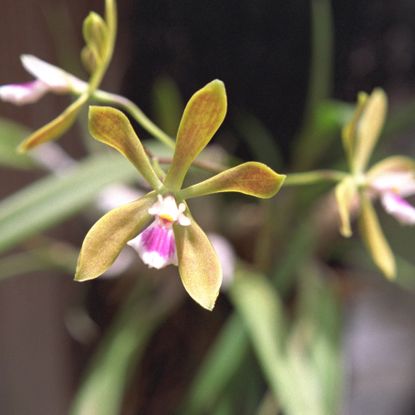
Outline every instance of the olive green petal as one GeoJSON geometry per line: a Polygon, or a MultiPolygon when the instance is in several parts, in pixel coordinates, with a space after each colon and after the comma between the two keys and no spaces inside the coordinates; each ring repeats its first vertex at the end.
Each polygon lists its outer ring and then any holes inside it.
{"type": "Polygon", "coordinates": [[[193,219],[191,225],[187,226],[175,225],[174,230],[180,277],[185,288],[189,295],[200,305],[206,309],[211,310],[214,308],[215,302],[218,296],[222,280],[222,272],[220,263],[216,253],[207,236],[193,219]]]}
{"type": "Polygon", "coordinates": [[[396,267],[394,255],[384,235],[379,223],[376,213],[372,204],[368,197],[362,194],[362,202],[360,220],[360,231],[363,239],[375,264],[388,279],[394,279],[396,276],[396,267]]]}
{"type": "Polygon", "coordinates": [[[237,192],[260,198],[269,198],[274,196],[280,189],[285,179],[285,175],[280,175],[264,164],[256,162],[248,162],[229,169],[193,186],[183,189],[179,194],[185,199],[223,192],[237,192]]]}
{"type": "Polygon", "coordinates": [[[357,127],[357,136],[355,150],[353,157],[354,172],[363,172],[366,168],[370,157],[377,142],[384,124],[387,108],[387,97],[383,90],[376,88],[366,101],[357,127]]]}
{"type": "Polygon", "coordinates": [[[350,215],[353,204],[357,196],[356,185],[351,177],[346,177],[336,186],[335,191],[335,195],[337,203],[340,220],[340,233],[345,237],[350,237],[352,233],[350,221],[350,215]]]}
{"type": "Polygon", "coordinates": [[[95,139],[112,147],[117,150],[130,161],[154,189],[158,189],[163,185],[154,170],[147,155],[128,118],[120,111],[112,107],[98,106],[90,106],[89,113],[89,129],[91,134],[95,139]]]}
{"type": "Polygon", "coordinates": [[[151,192],[145,196],[135,201],[112,210],[106,214],[94,224],[87,234],[82,245],[79,257],[75,276],[75,280],[80,281],[84,281],[96,278],[103,274],[113,263],[127,242],[137,236],[151,218],[147,211],[156,200],[155,192],[151,192]]]}
{"type": "Polygon", "coordinates": [[[172,163],[168,172],[165,183],[167,187],[174,191],[179,190],[183,182],[185,176],[190,166],[194,160],[209,142],[222,123],[226,114],[227,108],[227,100],[225,88],[223,82],[219,80],[214,80],[198,91],[191,97],[184,111],[178,131],[175,151],[172,163]]]}
{"type": "Polygon", "coordinates": [[[75,121],[79,111],[86,102],[88,98],[88,94],[83,94],[67,108],[57,117],[33,133],[19,145],[18,152],[23,153],[43,143],[54,140],[62,135],[72,126],[75,121]]]}

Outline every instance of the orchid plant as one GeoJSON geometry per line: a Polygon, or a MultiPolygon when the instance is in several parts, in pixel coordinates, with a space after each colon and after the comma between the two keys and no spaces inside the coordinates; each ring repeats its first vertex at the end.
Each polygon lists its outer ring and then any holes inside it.
{"type": "Polygon", "coordinates": [[[170,264],[178,265],[181,280],[189,295],[205,309],[213,309],[222,280],[221,265],[208,238],[192,216],[185,201],[191,198],[223,192],[237,192],[261,198],[270,198],[278,192],[285,178],[262,163],[248,162],[226,170],[202,182],[182,188],[185,177],[192,163],[212,138],[224,119],[228,107],[224,83],[215,79],[193,95],[186,106],[179,126],[173,158],[166,175],[157,173],[127,118],[122,112],[110,107],[91,106],[89,114],[89,129],[94,138],[116,149],[130,161],[153,189],[146,195],[133,202],[114,209],[101,218],[91,229],[86,236],[80,252],[75,279],[81,282],[98,277],[107,270],[127,243],[136,249],[142,259],[148,266],[160,269],[170,264]]]}

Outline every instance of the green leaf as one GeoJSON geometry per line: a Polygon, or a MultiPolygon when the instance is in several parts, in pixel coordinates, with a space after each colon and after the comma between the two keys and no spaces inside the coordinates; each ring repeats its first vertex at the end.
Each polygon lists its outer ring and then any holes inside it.
{"type": "Polygon", "coordinates": [[[23,153],[39,145],[57,138],[64,134],[73,124],[82,106],[85,104],[89,97],[88,93],[84,93],[57,117],[33,133],[20,144],[18,148],[18,152],[23,153]]]}
{"type": "Polygon", "coordinates": [[[282,343],[285,337],[284,320],[282,313],[282,307],[278,294],[267,279],[263,275],[239,268],[236,274],[234,282],[230,288],[230,293],[232,301],[243,321],[247,329],[259,360],[260,365],[277,400],[279,400],[280,379],[279,366],[283,364],[282,343]]]}
{"type": "Polygon", "coordinates": [[[119,415],[122,411],[123,398],[134,374],[134,370],[138,365],[153,334],[177,304],[179,299],[172,289],[167,295],[142,295],[136,286],[127,299],[122,303],[122,307],[115,317],[113,322],[100,343],[97,351],[94,355],[81,386],[74,399],[69,414],[73,415],[119,415]]]}
{"type": "Polygon", "coordinates": [[[151,217],[148,210],[156,199],[155,193],[152,192],[137,200],[112,210],[99,219],[89,231],[86,236],[82,245],[78,261],[75,278],[76,281],[84,281],[96,278],[103,274],[113,263],[125,246],[127,242],[139,234],[139,233],[149,221],[151,217]]]}
{"type": "Polygon", "coordinates": [[[152,167],[149,159],[140,141],[127,117],[120,111],[111,107],[91,106],[89,112],[89,128],[90,132],[95,139],[114,148],[118,151],[130,161],[154,189],[158,189],[163,185],[152,167]]]}
{"type": "Polygon", "coordinates": [[[349,176],[344,179],[338,184],[337,184],[335,189],[335,193],[340,220],[340,233],[345,237],[350,237],[352,234],[350,220],[350,215],[353,204],[356,199],[357,195],[356,185],[355,184],[353,178],[349,176]]]}
{"type": "Polygon", "coordinates": [[[191,414],[212,413],[213,408],[223,394],[226,386],[230,383],[233,376],[241,366],[243,359],[246,355],[248,350],[248,338],[242,322],[238,316],[235,314],[229,318],[216,339],[214,344],[210,348],[196,376],[193,380],[183,408],[179,413],[184,414],[191,414]]]}
{"type": "Polygon", "coordinates": [[[8,167],[23,169],[27,169],[35,167],[35,163],[29,156],[17,153],[16,148],[26,136],[30,135],[28,129],[12,121],[0,118],[0,165],[8,167]]]}
{"type": "Polygon", "coordinates": [[[366,195],[362,194],[361,198],[362,202],[360,221],[360,230],[363,239],[375,264],[387,278],[392,279],[396,278],[396,266],[393,253],[384,235],[379,223],[376,213],[370,200],[366,195]]]}
{"type": "Polygon", "coordinates": [[[285,175],[279,175],[267,166],[261,163],[255,162],[247,162],[226,170],[202,182],[182,190],[180,194],[183,198],[197,197],[222,192],[237,192],[260,198],[271,198],[279,191],[285,179],[285,175]]]}
{"type": "Polygon", "coordinates": [[[74,214],[93,200],[100,190],[110,183],[129,180],[137,176],[136,171],[120,157],[101,154],[85,160],[79,163],[77,169],[72,170],[61,176],[49,176],[17,192],[0,203],[0,251],[3,251],[36,234],[47,229],[74,214]]]}
{"type": "Polygon", "coordinates": [[[199,304],[203,307],[209,310],[213,309],[217,298],[222,281],[222,273],[221,266],[215,251],[206,235],[193,218],[189,226],[174,225],[174,229],[180,277],[185,288],[189,295],[199,304]]]}
{"type": "Polygon", "coordinates": [[[168,172],[165,183],[167,187],[174,191],[179,190],[183,182],[185,176],[191,164],[203,149],[207,145],[222,123],[226,114],[227,106],[227,101],[225,88],[223,82],[219,80],[214,80],[198,91],[191,97],[184,111],[178,131],[175,151],[172,163],[168,172]]]}

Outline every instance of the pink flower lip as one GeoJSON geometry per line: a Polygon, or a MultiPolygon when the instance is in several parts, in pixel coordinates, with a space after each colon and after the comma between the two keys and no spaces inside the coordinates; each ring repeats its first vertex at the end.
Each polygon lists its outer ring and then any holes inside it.
{"type": "Polygon", "coordinates": [[[4,85],[0,87],[0,99],[4,101],[10,102],[16,105],[22,105],[36,102],[44,95],[48,92],[49,87],[43,82],[39,80],[35,80],[30,82],[4,85]]]}
{"type": "Polygon", "coordinates": [[[177,204],[173,196],[169,195],[165,197],[159,195],[157,202],[149,208],[149,213],[155,217],[155,220],[142,232],[135,238],[127,243],[132,246],[137,252],[145,264],[152,268],[160,269],[170,264],[178,265],[173,225],[176,223],[182,226],[189,226],[191,222],[189,218],[183,214],[186,208],[184,203],[177,204]]]}
{"type": "Polygon", "coordinates": [[[392,191],[384,193],[381,197],[381,201],[385,211],[393,216],[400,222],[407,225],[415,225],[415,208],[398,194],[392,191]]]}

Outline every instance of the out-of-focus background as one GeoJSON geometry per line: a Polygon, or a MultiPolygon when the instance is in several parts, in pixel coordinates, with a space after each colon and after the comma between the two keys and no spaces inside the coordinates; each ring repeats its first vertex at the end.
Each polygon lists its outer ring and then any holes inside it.
{"type": "MultiPolygon", "coordinates": [[[[281,148],[282,171],[292,165],[291,144],[303,120],[309,86],[311,50],[310,0],[217,1],[126,0],[119,3],[118,37],[115,55],[103,83],[103,89],[121,93],[135,102],[148,114],[154,114],[154,85],[162,79],[173,80],[185,103],[193,92],[215,77],[223,80],[227,88],[229,110],[220,142],[227,150],[245,160],[255,157],[239,121],[248,114],[261,122],[281,148]]],[[[26,274],[22,268],[22,276],[0,281],[0,413],[7,415],[66,414],[89,360],[129,287],[121,278],[82,284],[75,283],[68,272],[38,272],[26,274]]],[[[341,414],[411,415],[415,410],[415,322],[415,297],[411,291],[385,281],[372,270],[345,275],[342,285],[342,362],[345,373],[341,414]]],[[[410,0],[384,1],[334,0],[332,6],[333,20],[332,57],[322,55],[319,59],[330,59],[327,85],[330,98],[353,103],[359,90],[370,92],[376,86],[383,87],[389,96],[391,113],[415,99],[415,3],[410,0]]],[[[215,312],[208,314],[187,299],[170,317],[148,345],[142,366],[134,369],[133,384],[126,395],[123,414],[161,414],[174,413],[202,358],[228,314],[230,306],[225,298],[220,298],[215,312]]],[[[21,65],[18,57],[23,53],[32,54],[85,78],[79,59],[82,20],[90,10],[103,11],[103,1],[25,0],[2,0],[2,24],[0,28],[0,84],[31,80],[21,65]]],[[[49,95],[36,104],[19,108],[5,103],[0,103],[0,115],[35,129],[48,121],[67,105],[68,98],[49,95]]],[[[0,168],[0,197],[5,198],[40,177],[45,173],[0,168]]],[[[78,246],[94,220],[77,216],[48,231],[48,236],[64,239],[78,246]]],[[[409,127],[384,145],[410,155],[415,154],[414,129],[409,127]]],[[[79,124],[59,142],[73,158],[83,158],[85,150],[75,137],[82,131],[79,124]]],[[[394,250],[412,258],[411,230],[405,230],[394,238],[394,250]]],[[[341,155],[340,138],[337,146],[325,149],[324,161],[341,155]]],[[[241,244],[239,254],[249,259],[249,249],[241,244]]],[[[384,217],[387,232],[397,226],[384,217]]],[[[24,246],[30,248],[36,241],[28,240],[24,246]]]]}

